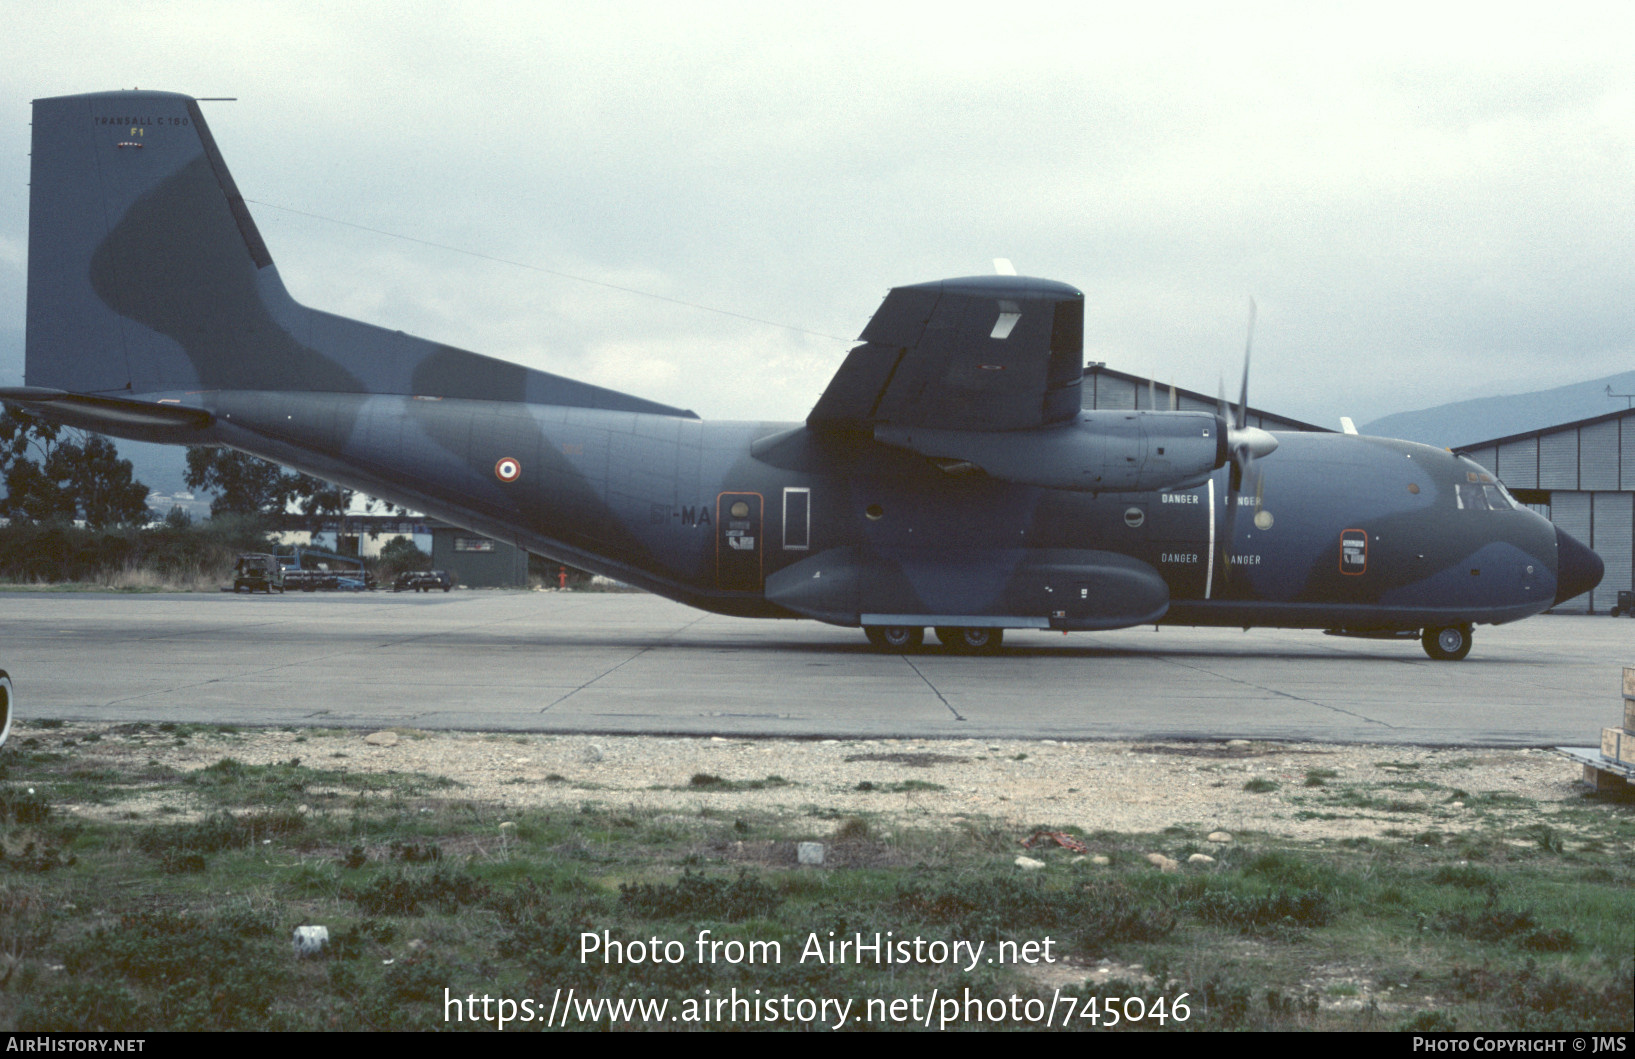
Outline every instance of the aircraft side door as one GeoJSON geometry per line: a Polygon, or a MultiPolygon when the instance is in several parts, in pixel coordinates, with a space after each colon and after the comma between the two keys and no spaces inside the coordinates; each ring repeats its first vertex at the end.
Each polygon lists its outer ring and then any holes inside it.
{"type": "Polygon", "coordinates": [[[726,591],[760,592],[763,588],[763,498],[761,494],[750,492],[722,492],[717,497],[717,587],[726,591]]]}

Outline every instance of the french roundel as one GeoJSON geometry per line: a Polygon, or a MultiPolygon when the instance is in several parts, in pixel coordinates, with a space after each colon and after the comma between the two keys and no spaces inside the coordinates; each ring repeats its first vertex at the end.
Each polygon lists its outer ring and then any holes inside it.
{"type": "Polygon", "coordinates": [[[520,461],[513,457],[503,457],[495,463],[494,472],[499,480],[507,483],[514,482],[520,478],[521,472],[520,461]]]}

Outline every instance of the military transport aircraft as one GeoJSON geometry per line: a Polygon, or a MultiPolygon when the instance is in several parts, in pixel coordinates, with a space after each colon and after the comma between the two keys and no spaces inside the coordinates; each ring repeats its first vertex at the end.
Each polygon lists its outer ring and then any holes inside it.
{"type": "Polygon", "coordinates": [[[1246,387],[1235,410],[1087,412],[1081,408],[1083,294],[1064,284],[1014,275],[952,279],[892,289],[804,423],[704,422],[690,412],[306,308],[292,299],[192,97],[131,90],[34,101],[25,386],[0,391],[3,400],[58,422],[138,440],[231,446],[712,612],[753,617],[803,617],[863,629],[877,646],[898,651],[918,647],[928,626],[951,651],[991,651],[1007,629],[1100,630],[1143,624],[1306,627],[1359,636],[1419,636],[1432,659],[1464,658],[1474,624],[1519,620],[1594,587],[1603,570],[1597,555],[1522,506],[1478,464],[1425,445],[1343,434],[1270,433],[1245,425],[1246,387]]]}

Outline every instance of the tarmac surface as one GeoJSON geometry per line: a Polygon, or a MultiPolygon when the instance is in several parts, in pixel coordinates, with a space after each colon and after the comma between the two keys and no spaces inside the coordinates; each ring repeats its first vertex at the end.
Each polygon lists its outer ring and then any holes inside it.
{"type": "Polygon", "coordinates": [[[1621,666],[1635,663],[1635,621],[1597,616],[1545,616],[1476,631],[1474,650],[1462,663],[1431,662],[1416,642],[1343,639],[1309,631],[1166,628],[1071,634],[1012,631],[998,656],[959,656],[932,647],[910,655],[878,654],[857,631],[805,621],[756,621],[708,615],[647,594],[461,591],[451,593],[238,595],[0,592],[0,667],[12,675],[18,717],[115,721],[831,738],[1261,739],[1444,745],[1539,746],[1595,744],[1604,725],[1621,723],[1621,666]]]}

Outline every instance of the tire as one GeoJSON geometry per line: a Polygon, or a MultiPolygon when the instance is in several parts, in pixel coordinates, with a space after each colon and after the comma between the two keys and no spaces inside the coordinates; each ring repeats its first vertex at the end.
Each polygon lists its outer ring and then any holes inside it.
{"type": "Polygon", "coordinates": [[[13,707],[15,699],[11,680],[6,671],[0,669],[0,745],[4,744],[8,738],[12,727],[13,707]]]}
{"type": "Polygon", "coordinates": [[[922,646],[924,641],[924,631],[923,627],[903,626],[869,626],[864,628],[864,632],[872,645],[881,650],[897,652],[913,651],[922,646]]]}
{"type": "Polygon", "coordinates": [[[1426,653],[1431,659],[1441,661],[1455,661],[1464,659],[1470,652],[1472,645],[1472,626],[1468,623],[1437,627],[1427,627],[1422,631],[1421,642],[1426,653]]]}
{"type": "Polygon", "coordinates": [[[998,650],[1002,642],[1004,630],[1000,628],[978,627],[939,627],[935,630],[938,641],[952,652],[974,654],[991,653],[998,650]]]}

